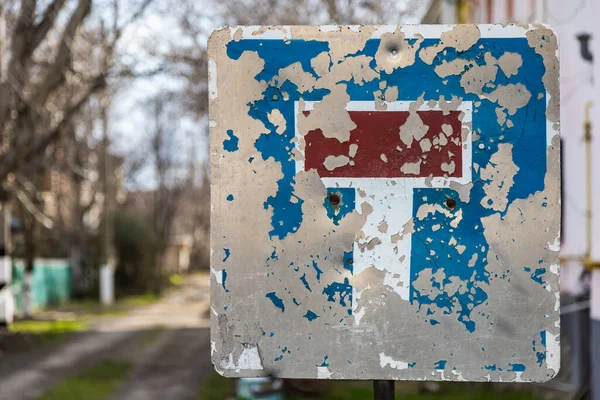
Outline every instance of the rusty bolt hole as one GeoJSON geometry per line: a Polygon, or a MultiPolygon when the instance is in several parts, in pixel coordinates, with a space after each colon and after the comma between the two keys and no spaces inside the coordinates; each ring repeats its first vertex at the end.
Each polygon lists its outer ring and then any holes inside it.
{"type": "Polygon", "coordinates": [[[455,199],[452,198],[448,198],[446,201],[446,205],[449,209],[453,209],[455,208],[457,204],[455,199]]]}
{"type": "Polygon", "coordinates": [[[346,262],[350,265],[353,265],[354,262],[353,259],[350,259],[346,262]]]}
{"type": "Polygon", "coordinates": [[[334,206],[338,206],[340,204],[341,200],[340,196],[338,194],[332,193],[333,194],[329,194],[328,199],[329,197],[330,204],[334,206]]]}

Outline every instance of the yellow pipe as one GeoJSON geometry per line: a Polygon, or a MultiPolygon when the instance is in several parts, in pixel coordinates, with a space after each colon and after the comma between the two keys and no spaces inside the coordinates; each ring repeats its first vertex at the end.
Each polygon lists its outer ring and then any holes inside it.
{"type": "Polygon", "coordinates": [[[592,147],[592,126],[590,118],[590,109],[593,103],[594,102],[589,101],[585,103],[584,110],[584,137],[586,157],[586,245],[584,258],[585,260],[585,265],[589,268],[591,268],[593,264],[597,264],[591,261],[592,243],[592,147]]]}
{"type": "Polygon", "coordinates": [[[457,20],[459,24],[466,24],[470,23],[470,0],[458,0],[457,3],[457,20]]]}

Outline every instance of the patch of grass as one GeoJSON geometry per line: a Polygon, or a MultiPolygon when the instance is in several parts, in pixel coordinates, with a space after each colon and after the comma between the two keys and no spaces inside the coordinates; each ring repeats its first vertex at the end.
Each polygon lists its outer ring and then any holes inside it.
{"type": "Polygon", "coordinates": [[[227,398],[235,393],[235,380],[223,377],[214,371],[206,380],[199,390],[198,397],[199,400],[222,400],[227,398]]]}
{"type": "Polygon", "coordinates": [[[124,381],[131,367],[130,363],[124,361],[108,360],[104,360],[85,370],[81,373],[75,376],[66,379],[52,388],[37,400],[103,400],[108,399],[111,394],[113,394],[124,381]]]}
{"type": "Polygon", "coordinates": [[[128,306],[140,306],[149,305],[157,302],[161,298],[153,292],[146,292],[145,294],[135,295],[126,296],[120,299],[117,303],[121,305],[128,306]]]}
{"type": "MultiPolygon", "coordinates": [[[[423,386],[418,383],[396,382],[396,400],[462,400],[466,399],[473,400],[542,400],[543,398],[528,390],[517,390],[513,387],[497,386],[486,384],[460,383],[442,383],[438,391],[434,393],[419,391],[423,386]]],[[[309,397],[295,396],[286,396],[285,400],[360,400],[373,398],[373,383],[369,381],[321,381],[312,382],[321,394],[309,397]]],[[[215,372],[206,380],[205,384],[201,386],[198,398],[202,400],[218,400],[225,399],[229,396],[233,398],[235,389],[235,380],[222,377],[215,372]]]]}
{"type": "Polygon", "coordinates": [[[169,281],[171,285],[176,286],[180,286],[183,282],[183,277],[179,274],[173,274],[169,276],[169,281]]]}
{"type": "MultiPolygon", "coordinates": [[[[542,397],[536,396],[532,391],[526,390],[515,390],[515,388],[494,386],[489,384],[449,383],[442,383],[439,390],[434,393],[418,391],[419,385],[413,385],[409,383],[396,382],[396,399],[401,400],[462,400],[466,399],[473,400],[542,400],[542,397]]],[[[314,400],[348,400],[373,399],[373,385],[371,381],[358,382],[356,381],[344,382],[339,381],[324,384],[328,387],[324,391],[327,395],[310,399],[314,400]]],[[[286,397],[286,400],[301,400],[301,398],[292,398],[286,397]]]]}
{"type": "Polygon", "coordinates": [[[86,330],[88,327],[88,322],[77,319],[75,320],[18,320],[12,323],[9,328],[11,332],[34,335],[38,336],[41,343],[53,342],[62,338],[69,334],[86,330]]]}
{"type": "Polygon", "coordinates": [[[124,315],[133,307],[150,305],[160,300],[160,297],[151,292],[147,292],[139,295],[130,295],[119,298],[113,305],[107,306],[101,305],[97,299],[83,299],[70,302],[59,308],[58,310],[72,312],[83,318],[83,317],[94,316],[120,316],[124,315]]]}
{"type": "Polygon", "coordinates": [[[119,316],[125,314],[127,310],[124,308],[117,305],[109,306],[104,306],[95,299],[85,299],[81,300],[72,301],[60,308],[60,310],[69,311],[81,316],[119,316]]]}

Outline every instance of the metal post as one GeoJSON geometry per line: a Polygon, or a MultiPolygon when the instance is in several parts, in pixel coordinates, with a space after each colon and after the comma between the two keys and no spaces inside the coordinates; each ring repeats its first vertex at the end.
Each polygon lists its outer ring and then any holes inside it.
{"type": "Polygon", "coordinates": [[[394,389],[394,380],[374,380],[374,400],[394,400],[395,396],[394,389]]]}

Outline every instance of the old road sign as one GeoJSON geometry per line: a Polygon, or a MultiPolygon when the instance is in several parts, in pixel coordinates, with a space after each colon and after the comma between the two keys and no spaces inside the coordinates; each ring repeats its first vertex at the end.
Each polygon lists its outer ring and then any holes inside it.
{"type": "Polygon", "coordinates": [[[557,40],[552,30],[544,25],[461,25],[457,26],[393,26],[239,27],[217,30],[209,40],[209,73],[212,211],[211,226],[211,328],[213,366],[223,375],[233,377],[269,375],[299,378],[466,380],[471,381],[545,381],[559,370],[559,241],[560,221],[559,110],[557,40]]]}

